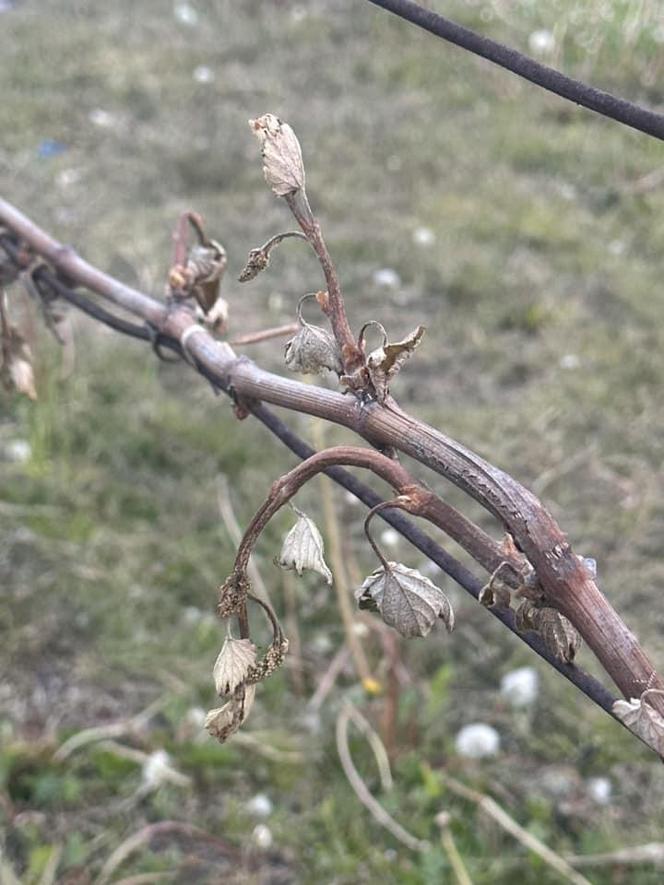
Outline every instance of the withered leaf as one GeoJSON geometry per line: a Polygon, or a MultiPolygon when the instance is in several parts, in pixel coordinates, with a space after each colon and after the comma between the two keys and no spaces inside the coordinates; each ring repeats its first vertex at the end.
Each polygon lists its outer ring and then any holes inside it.
{"type": "Polygon", "coordinates": [[[429,579],[416,570],[408,568],[401,563],[389,562],[387,570],[382,566],[375,570],[355,593],[360,608],[378,609],[385,623],[395,628],[404,637],[422,637],[427,635],[438,617],[443,620],[448,631],[451,632],[454,626],[454,613],[446,594],[429,579]]]}
{"type": "Polygon", "coordinates": [[[580,634],[567,618],[553,608],[541,608],[540,612],[538,629],[549,649],[559,659],[569,663],[573,661],[582,643],[580,634]]]}
{"type": "Polygon", "coordinates": [[[292,128],[270,113],[249,121],[249,125],[261,144],[263,161],[263,171],[266,181],[277,196],[284,196],[294,193],[305,186],[305,176],[301,150],[298,140],[292,128]]]}
{"type": "Polygon", "coordinates": [[[211,311],[218,297],[221,282],[227,266],[227,257],[224,248],[218,243],[210,240],[207,245],[197,244],[192,247],[189,253],[186,268],[192,292],[205,314],[211,311]]]}
{"type": "Polygon", "coordinates": [[[229,636],[225,641],[214,665],[213,674],[216,690],[219,695],[224,695],[234,691],[245,680],[250,669],[256,662],[256,646],[248,639],[236,639],[229,636]]]}
{"type": "Polygon", "coordinates": [[[294,508],[298,518],[297,522],[289,532],[284,540],[278,563],[283,569],[294,570],[301,576],[304,569],[308,569],[316,571],[322,575],[328,584],[332,584],[333,576],[324,559],[324,543],[321,535],[315,523],[304,513],[294,508]]]}
{"type": "Polygon", "coordinates": [[[612,711],[616,717],[660,755],[664,757],[664,718],[652,705],[647,702],[647,695],[651,693],[663,694],[658,690],[644,691],[640,698],[632,698],[628,701],[622,700],[617,701],[613,704],[612,711]]]}
{"type": "Polygon", "coordinates": [[[488,608],[510,608],[511,602],[511,594],[508,588],[500,581],[489,581],[481,590],[478,597],[480,604],[488,608]]]}
{"type": "Polygon", "coordinates": [[[241,684],[235,690],[231,699],[221,707],[210,710],[207,714],[204,725],[209,734],[222,743],[235,733],[246,720],[254,702],[256,689],[254,685],[247,685],[241,684]]]}
{"type": "Polygon", "coordinates": [[[285,364],[292,371],[304,374],[322,374],[326,369],[340,373],[342,369],[342,363],[336,342],[331,333],[324,329],[315,325],[303,323],[299,331],[285,346],[285,364]]]}
{"type": "Polygon", "coordinates": [[[570,664],[573,660],[582,643],[580,634],[567,618],[555,609],[548,607],[535,606],[529,600],[524,600],[516,613],[515,620],[516,629],[520,632],[534,631],[541,636],[550,652],[560,660],[570,664]]]}
{"type": "Polygon", "coordinates": [[[405,362],[418,346],[425,331],[425,327],[420,325],[401,341],[393,343],[385,342],[381,346],[370,353],[367,358],[367,369],[379,402],[384,402],[389,392],[389,383],[398,373],[405,362]]]}

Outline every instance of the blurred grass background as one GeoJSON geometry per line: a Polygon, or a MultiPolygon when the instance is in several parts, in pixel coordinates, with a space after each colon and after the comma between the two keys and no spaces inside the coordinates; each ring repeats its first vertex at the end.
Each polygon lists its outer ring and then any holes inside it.
{"type": "MultiPolygon", "coordinates": [[[[582,553],[597,558],[601,586],[663,667],[664,334],[661,275],[664,246],[664,153],[659,142],[564,103],[357,0],[88,3],[82,0],[0,3],[0,170],[3,195],[103,269],[156,294],[162,292],[174,220],[184,208],[199,210],[230,253],[225,289],[234,334],[291,321],[298,295],[321,285],[317,265],[295,241],[275,253],[269,272],[244,288],[234,281],[250,248],[294,224],[265,186],[247,119],[269,110],[292,123],[303,145],[310,193],[344,282],[353,325],[378,317],[396,336],[425,321],[428,337],[394,387],[400,402],[507,470],[541,495],[582,553]]],[[[543,863],[443,786],[442,769],[497,798],[515,819],[561,854],[596,853],[662,839],[662,766],[452,586],[458,629],[400,648],[411,681],[401,689],[393,791],[382,794],[370,753],[360,738],[351,747],[368,784],[399,821],[433,848],[420,856],[399,845],[359,804],[340,767],[334,741],[334,720],[346,696],[379,723],[384,699],[365,697],[348,663],[316,715],[306,703],[344,640],[334,598],[309,578],[296,587],[304,685],[289,666],[261,688],[243,737],[221,747],[201,733],[201,715],[214,701],[210,671],[224,632],[213,616],[217,585],[230,569],[234,548],[219,514],[220,474],[229,476],[233,508],[244,526],[275,477],[294,462],[254,421],[235,422],[230,405],[184,367],[159,364],[144,347],[76,317],[76,370],[62,379],[57,345],[38,332],[38,403],[0,398],[0,815],[4,864],[25,882],[93,883],[116,846],[151,823],[183,820],[215,836],[215,842],[157,834],[117,865],[112,881],[144,873],[144,882],[452,882],[433,817],[449,810],[454,838],[475,883],[561,881],[543,863]],[[90,743],[59,763],[52,752],[77,731],[130,719],[156,702],[149,719],[111,745],[90,743]],[[499,754],[475,761],[457,753],[455,734],[476,720],[489,724],[501,735],[499,754]],[[499,691],[501,676],[527,664],[540,676],[538,697],[517,711],[499,691]],[[186,782],[163,781],[163,751],[186,782]]],[[[444,14],[604,88],[654,107],[664,104],[664,26],[658,1],[451,0],[429,4],[444,14]]],[[[361,538],[362,510],[337,495],[347,546],[367,571],[375,567],[361,538]]],[[[261,566],[280,612],[284,607],[283,578],[271,564],[286,517],[261,542],[261,566]]],[[[602,866],[588,874],[597,883],[661,881],[654,866],[602,866]]],[[[386,679],[381,645],[370,634],[362,638],[377,679],[386,679]]],[[[281,370],[281,343],[250,348],[261,364],[281,370]]],[[[421,556],[398,543],[389,556],[420,567],[421,556]]],[[[319,486],[300,495],[302,506],[319,516],[319,486]]],[[[289,415],[291,424],[311,439],[311,421],[289,415]]],[[[432,479],[453,504],[463,497],[432,479]]]]}

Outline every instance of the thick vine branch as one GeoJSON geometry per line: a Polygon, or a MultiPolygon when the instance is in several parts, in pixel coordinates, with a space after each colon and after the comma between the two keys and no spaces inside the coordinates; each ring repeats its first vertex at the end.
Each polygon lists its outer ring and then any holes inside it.
{"type": "Polygon", "coordinates": [[[393,13],[400,18],[460,47],[492,62],[555,94],[604,116],[655,137],[664,140],[664,115],[658,113],[569,77],[564,74],[496,41],[481,35],[409,0],[368,0],[373,4],[393,13]]]}
{"type": "MultiPolygon", "coordinates": [[[[375,444],[396,447],[456,483],[500,519],[534,567],[548,600],[572,621],[627,697],[639,697],[645,688],[659,688],[663,683],[634,637],[596,587],[589,573],[571,550],[559,528],[534,497],[517,482],[464,447],[398,409],[395,405],[363,404],[354,398],[264,372],[246,358],[237,356],[227,344],[214,340],[202,327],[196,327],[191,311],[182,305],[170,308],[98,271],[70,249],[63,247],[9,204],[0,199],[0,219],[19,239],[48,262],[65,279],[85,286],[109,301],[145,321],[177,350],[186,335],[187,351],[201,373],[242,402],[266,424],[274,423],[259,399],[297,411],[322,417],[348,427],[375,444]]],[[[605,709],[609,710],[613,700],[608,692],[575,667],[555,662],[531,633],[522,638],[605,709]]],[[[445,560],[432,550],[430,539],[413,528],[409,535],[434,561],[445,560]]],[[[483,586],[461,565],[462,583],[476,596],[483,586]]],[[[403,532],[402,515],[386,512],[385,519],[403,532]]],[[[513,612],[492,612],[514,631],[513,612]]],[[[337,467],[326,471],[336,479],[337,467]]]]}

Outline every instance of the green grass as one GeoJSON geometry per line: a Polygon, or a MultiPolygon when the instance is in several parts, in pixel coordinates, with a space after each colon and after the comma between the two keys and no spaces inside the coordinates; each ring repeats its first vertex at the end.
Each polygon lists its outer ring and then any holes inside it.
{"type": "MultiPolygon", "coordinates": [[[[664,523],[664,364],[661,256],[664,252],[664,187],[639,185],[664,162],[660,143],[571,106],[396,21],[365,3],[199,2],[197,26],[179,24],[167,3],[92,4],[50,0],[1,15],[0,167],[3,194],[99,266],[156,294],[163,291],[175,218],[185,207],[199,210],[230,255],[226,282],[233,334],[291,320],[298,295],[321,285],[317,266],[296,242],[275,253],[269,272],[242,289],[235,281],[249,249],[293,223],[265,186],[247,119],[270,109],[294,124],[303,146],[310,194],[344,281],[353,325],[378,317],[396,336],[425,321],[428,337],[394,386],[401,403],[506,469],[542,495],[580,552],[597,557],[602,587],[658,662],[664,662],[661,540],[664,523]],[[394,267],[403,283],[397,292],[378,288],[371,279],[379,267],[394,267]],[[43,139],[58,139],[67,149],[52,160],[38,157],[43,139]],[[424,226],[434,234],[433,246],[417,245],[413,233],[424,226]],[[212,84],[193,79],[199,65],[214,71],[212,84]]],[[[173,819],[195,824],[244,853],[232,869],[221,847],[163,838],[129,856],[114,876],[176,870],[174,881],[427,883],[454,880],[433,820],[440,809],[451,812],[454,838],[475,883],[560,881],[539,860],[442,786],[441,769],[494,796],[516,820],[562,854],[599,852],[662,839],[661,765],[452,586],[458,624],[454,635],[401,646],[412,682],[401,690],[394,791],[382,795],[370,750],[354,735],[352,753],[369,786],[401,823],[433,847],[420,857],[401,846],[366,813],[342,773],[334,742],[335,717],[346,695],[378,726],[383,700],[364,697],[347,667],[314,723],[305,703],[344,638],[333,599],[313,580],[296,588],[307,694],[298,697],[288,668],[263,686],[245,730],[256,743],[219,746],[201,735],[200,712],[215,704],[210,669],[224,637],[213,615],[217,586],[231,568],[234,550],[218,512],[219,473],[229,476],[238,520],[245,525],[273,480],[294,461],[255,421],[236,422],[229,405],[185,367],[158,364],[145,346],[110,335],[77,317],[75,371],[61,378],[60,353],[45,333],[37,332],[39,402],[0,398],[0,816],[5,856],[27,884],[39,882],[54,847],[61,851],[57,882],[92,881],[119,842],[149,823],[173,819]],[[149,726],[118,742],[148,753],[164,748],[191,786],[165,785],[141,798],[141,767],[112,747],[89,745],[59,764],[52,751],[72,733],[132,717],[158,698],[161,703],[149,726]],[[480,720],[496,726],[503,742],[499,757],[474,764],[455,755],[454,736],[462,725],[480,720]],[[501,675],[525,663],[537,667],[542,687],[533,711],[516,714],[497,693],[501,675]],[[270,796],[272,848],[258,849],[248,800],[259,792],[270,796]],[[586,779],[601,775],[612,779],[611,805],[593,804],[586,779]],[[16,440],[28,441],[31,455],[24,463],[8,457],[16,440]]],[[[632,99],[661,106],[662,55],[656,2],[453,3],[434,4],[442,13],[527,51],[531,33],[549,28],[557,40],[551,64],[632,99]]],[[[271,563],[287,518],[277,521],[260,544],[260,563],[280,612],[284,607],[281,577],[271,563]]],[[[374,568],[361,536],[361,512],[339,497],[339,508],[361,568],[374,568]]],[[[626,872],[602,866],[588,877],[598,883],[658,881],[645,864],[626,872]]],[[[459,492],[432,479],[448,500],[493,527],[459,492]]],[[[252,350],[262,365],[281,370],[281,344],[252,350]]],[[[372,667],[383,680],[381,647],[371,636],[364,640],[372,667]]],[[[299,496],[313,516],[320,511],[317,486],[299,496]]],[[[422,560],[404,544],[397,553],[411,567],[422,560]]],[[[310,438],[309,420],[290,415],[291,424],[310,438]]]]}

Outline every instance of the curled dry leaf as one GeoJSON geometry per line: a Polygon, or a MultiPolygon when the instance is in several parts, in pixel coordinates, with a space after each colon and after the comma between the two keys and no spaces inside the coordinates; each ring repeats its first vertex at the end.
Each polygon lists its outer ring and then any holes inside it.
{"type": "Polygon", "coordinates": [[[555,609],[548,607],[540,607],[533,605],[529,600],[524,600],[516,613],[515,622],[518,632],[532,631],[538,633],[543,639],[548,649],[556,658],[567,663],[572,663],[582,643],[581,636],[568,619],[555,609]]]}
{"type": "Polygon", "coordinates": [[[220,708],[211,709],[207,714],[204,725],[209,734],[222,743],[235,733],[246,720],[254,702],[256,689],[254,685],[247,685],[241,684],[235,690],[230,700],[220,708]]]}
{"type": "Polygon", "coordinates": [[[285,364],[292,371],[304,374],[320,374],[328,370],[340,373],[342,369],[341,359],[335,339],[328,331],[315,325],[303,323],[299,331],[285,346],[285,364]]]}
{"type": "Polygon", "coordinates": [[[321,534],[312,519],[295,507],[294,509],[299,518],[284,540],[278,563],[283,569],[294,570],[300,576],[305,568],[322,574],[328,584],[332,584],[333,576],[324,559],[324,544],[321,534]]]}
{"type": "Polygon", "coordinates": [[[266,181],[277,196],[286,196],[304,188],[305,176],[301,150],[298,140],[292,128],[275,116],[269,113],[248,122],[261,145],[263,161],[263,171],[266,181]]]}
{"type": "Polygon", "coordinates": [[[356,592],[356,598],[361,608],[367,608],[379,611],[384,621],[406,637],[424,637],[429,633],[437,618],[441,618],[450,633],[454,626],[454,613],[446,594],[429,579],[416,570],[408,568],[401,563],[389,562],[387,568],[381,566],[370,575],[356,592]]]}
{"type": "Polygon", "coordinates": [[[488,608],[510,608],[511,604],[511,594],[507,586],[500,580],[496,581],[490,580],[481,590],[478,597],[480,604],[488,608]]]}
{"type": "Polygon", "coordinates": [[[652,705],[647,702],[647,696],[652,693],[663,694],[658,690],[649,690],[643,692],[640,698],[632,698],[628,701],[622,700],[616,701],[612,707],[613,714],[631,730],[660,755],[664,757],[664,718],[652,705]]]}
{"type": "Polygon", "coordinates": [[[368,355],[366,363],[368,372],[379,402],[384,402],[389,392],[389,383],[398,373],[405,362],[418,346],[425,331],[425,327],[420,325],[400,342],[390,343],[385,340],[383,344],[368,355]]]}
{"type": "Polygon", "coordinates": [[[304,302],[309,299],[314,298],[319,301],[328,294],[321,292],[306,294],[299,299],[297,310],[297,318],[300,328],[297,334],[285,346],[285,362],[287,367],[293,371],[305,374],[320,374],[326,370],[331,370],[341,374],[343,369],[342,362],[337,344],[332,334],[321,327],[307,323],[302,316],[302,307],[304,302]]]}
{"type": "Polygon", "coordinates": [[[221,282],[227,266],[227,256],[223,247],[214,241],[210,241],[206,246],[198,244],[192,247],[188,257],[187,270],[192,282],[193,293],[204,312],[210,312],[217,299],[221,282]]]}
{"type": "Polygon", "coordinates": [[[229,636],[225,641],[214,665],[213,674],[216,690],[219,695],[225,695],[234,691],[240,684],[244,682],[251,667],[256,663],[256,646],[248,639],[236,639],[229,636]]]}
{"type": "Polygon", "coordinates": [[[213,240],[209,240],[204,244],[195,244],[189,252],[183,275],[184,279],[182,288],[186,293],[194,296],[204,313],[208,314],[213,308],[218,299],[221,282],[227,266],[227,257],[223,246],[213,240]]]}
{"type": "Polygon", "coordinates": [[[7,391],[15,390],[27,396],[33,400],[37,399],[32,361],[32,354],[29,346],[21,334],[7,322],[2,328],[1,348],[2,356],[2,362],[0,366],[0,380],[7,391]]]}

